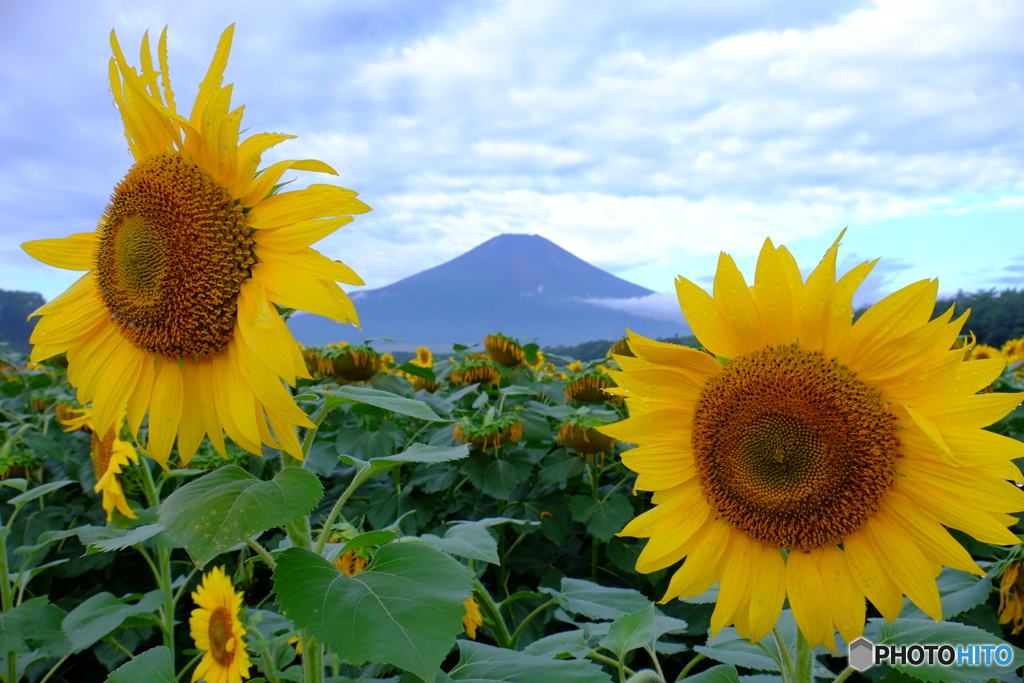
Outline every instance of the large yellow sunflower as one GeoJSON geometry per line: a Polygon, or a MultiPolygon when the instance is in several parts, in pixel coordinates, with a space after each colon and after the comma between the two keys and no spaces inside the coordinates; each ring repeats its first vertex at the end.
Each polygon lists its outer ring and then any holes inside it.
{"type": "Polygon", "coordinates": [[[124,467],[131,462],[138,462],[138,454],[133,446],[120,438],[125,421],[125,417],[123,411],[117,418],[114,425],[101,437],[95,428],[92,411],[89,407],[69,410],[72,415],[60,420],[66,427],[65,431],[74,431],[83,428],[91,433],[91,458],[94,468],[96,483],[93,490],[102,495],[102,506],[106,512],[108,522],[112,520],[114,508],[128,518],[136,519],[137,515],[129,506],[119,479],[124,467]]]}
{"type": "Polygon", "coordinates": [[[295,426],[313,427],[283,384],[308,375],[300,350],[273,304],[310,311],[340,321],[358,323],[354,306],[335,281],[363,284],[351,268],[323,256],[309,246],[368,209],[351,190],[317,183],[304,190],[273,194],[284,172],[290,169],[335,173],[327,164],[317,160],[281,161],[256,173],[263,151],[293,136],[264,132],[239,141],[242,107],[230,110],[231,85],[221,85],[234,27],[224,31],[189,118],[178,115],[168,75],[165,31],[161,36],[155,69],[147,37],[143,39],[140,71],[128,65],[113,33],[110,81],[135,164],[117,187],[96,231],[23,244],[28,254],[50,265],[87,273],[65,292],[33,313],[42,316],[33,333],[33,362],[67,351],[68,375],[81,403],[92,402],[97,432],[105,433],[124,409],[134,435],[149,411],[148,453],[165,466],[176,436],[182,463],[186,464],[206,434],[223,455],[223,433],[254,454],[265,444],[302,457],[295,426]]]}
{"type": "Polygon", "coordinates": [[[232,584],[222,567],[215,567],[203,577],[202,582],[192,596],[198,607],[192,611],[189,622],[191,635],[198,649],[205,652],[192,677],[193,683],[202,680],[208,683],[240,683],[243,678],[249,678],[250,661],[246,651],[245,637],[246,631],[240,620],[242,594],[234,591],[232,584]]]}
{"type": "Polygon", "coordinates": [[[931,279],[908,286],[874,305],[853,324],[852,295],[875,263],[863,263],[836,281],[837,240],[804,283],[792,254],[767,240],[760,254],[753,286],[749,287],[730,256],[721,254],[712,296],[683,277],[675,281],[681,308],[696,336],[714,355],[629,334],[629,346],[637,357],[617,356],[622,372],[611,372],[627,401],[631,417],[600,431],[640,447],[623,453],[624,463],[638,474],[636,488],[653,492],[655,507],[630,522],[621,534],[650,539],[638,560],[637,570],[650,573],[687,559],[673,575],[663,600],[700,595],[718,581],[718,599],[710,626],[713,635],[729,623],[755,642],[771,631],[786,598],[808,643],[835,649],[834,628],[848,643],[861,635],[865,619],[865,595],[890,622],[900,613],[904,594],[933,619],[942,619],[936,578],[942,566],[984,574],[944,527],[959,529],[986,543],[1015,544],[1019,539],[1006,528],[1018,520],[1009,513],[1024,509],[1024,493],[1007,480],[1022,480],[1013,458],[1024,457],[1023,443],[982,430],[1021,402],[1016,394],[977,394],[1002,372],[1002,359],[967,361],[954,344],[967,314],[952,321],[952,309],[930,321],[938,283],[931,279]]]}

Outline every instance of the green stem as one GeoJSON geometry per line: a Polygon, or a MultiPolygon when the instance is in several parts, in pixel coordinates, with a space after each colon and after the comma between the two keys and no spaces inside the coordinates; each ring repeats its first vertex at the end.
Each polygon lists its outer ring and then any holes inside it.
{"type": "MultiPolygon", "coordinates": [[[[586,657],[609,665],[618,668],[620,667],[620,663],[610,658],[591,651],[586,657]]],[[[636,673],[628,667],[622,665],[621,668],[627,676],[632,676],[636,673]]]]}
{"type": "Polygon", "coordinates": [[[676,680],[677,682],[685,679],[694,666],[698,663],[707,658],[706,655],[701,654],[697,654],[694,658],[690,660],[682,670],[676,680]]]}
{"type": "Polygon", "coordinates": [[[777,627],[773,626],[772,632],[774,636],[781,658],[780,665],[783,683],[791,683],[793,674],[793,664],[788,647],[777,627]]]}
{"type": "Polygon", "coordinates": [[[70,654],[63,657],[52,667],[50,669],[44,677],[40,679],[39,683],[46,683],[57,670],[71,655],[70,654]]]}
{"type": "Polygon", "coordinates": [[[652,647],[644,647],[650,657],[657,673],[660,677],[663,683],[664,681],[664,673],[661,666],[656,650],[652,647]]]}
{"type": "Polygon", "coordinates": [[[271,570],[276,569],[276,563],[270,553],[262,545],[255,541],[247,538],[247,544],[259,555],[260,555],[267,564],[271,570]]]}
{"type": "Polygon", "coordinates": [[[538,607],[525,617],[523,621],[518,626],[515,631],[511,636],[510,641],[511,646],[513,649],[517,646],[518,640],[527,625],[535,618],[544,612],[549,607],[555,604],[555,600],[552,599],[538,607]]]}
{"type": "Polygon", "coordinates": [[[813,670],[814,658],[812,650],[798,627],[797,632],[797,640],[795,668],[793,674],[792,679],[794,683],[813,683],[813,670]]]}
{"type": "Polygon", "coordinates": [[[499,647],[507,649],[514,649],[512,638],[496,604],[490,594],[478,579],[474,576],[473,583],[475,596],[481,609],[482,615],[486,616],[491,625],[493,634],[499,647]]]}
{"type": "MultiPolygon", "coordinates": [[[[2,613],[7,613],[13,609],[13,592],[9,576],[7,560],[6,538],[10,522],[0,530],[0,606],[2,606],[2,613]]],[[[10,683],[16,683],[17,665],[16,652],[10,650],[6,655],[8,673],[6,680],[10,683]]]]}
{"type": "Polygon", "coordinates": [[[191,669],[199,663],[205,653],[201,651],[196,655],[194,657],[186,666],[182,668],[176,676],[175,679],[177,681],[181,680],[184,675],[191,669]]]}
{"type": "Polygon", "coordinates": [[[847,680],[848,677],[854,673],[855,669],[852,667],[848,667],[842,671],[832,683],[842,683],[847,680]]]}
{"type": "Polygon", "coordinates": [[[314,637],[304,635],[301,640],[303,647],[302,654],[303,683],[322,683],[324,675],[323,649],[314,637]]]}
{"type": "Polygon", "coordinates": [[[343,506],[359,486],[371,476],[373,471],[371,467],[366,467],[357,471],[353,479],[345,490],[338,499],[323,524],[322,529],[317,540],[315,552],[321,555],[328,540],[331,529],[343,506]]]}
{"type": "MultiPolygon", "coordinates": [[[[164,644],[171,652],[175,652],[174,637],[174,615],[176,604],[174,593],[171,566],[171,550],[158,545],[156,565],[151,564],[157,579],[158,587],[165,592],[165,599],[160,611],[164,640],[164,644]]],[[[143,459],[140,463],[142,474],[143,487],[149,507],[159,507],[160,503],[159,494],[147,460],[143,459]]]]}

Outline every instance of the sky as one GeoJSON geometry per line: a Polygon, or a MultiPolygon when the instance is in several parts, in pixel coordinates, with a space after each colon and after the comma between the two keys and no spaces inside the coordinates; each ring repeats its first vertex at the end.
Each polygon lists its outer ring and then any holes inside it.
{"type": "MultiPolygon", "coordinates": [[[[845,227],[839,262],[844,270],[867,259],[882,258],[855,301],[868,304],[914,281],[938,276],[941,294],[1022,287],[1024,263],[1024,2],[975,0],[881,1],[755,0],[617,2],[610,0],[348,0],[240,1],[0,0],[0,288],[38,291],[50,300],[78,277],[34,261],[20,250],[21,242],[93,230],[116,184],[133,164],[107,82],[111,28],[135,66],[143,33],[168,29],[170,72],[180,111],[187,111],[224,27],[237,23],[227,74],[249,134],[271,131],[298,135],[264,155],[265,165],[282,159],[321,158],[340,172],[332,181],[354,190],[374,209],[316,245],[320,251],[351,266],[373,289],[452,259],[499,233],[540,234],[594,265],[658,293],[646,300],[605,303],[667,320],[679,315],[671,284],[678,274],[710,288],[720,250],[732,254],[749,278],[765,238],[789,246],[806,274],[845,227]]],[[[327,177],[294,171],[294,189],[327,177]]]]}

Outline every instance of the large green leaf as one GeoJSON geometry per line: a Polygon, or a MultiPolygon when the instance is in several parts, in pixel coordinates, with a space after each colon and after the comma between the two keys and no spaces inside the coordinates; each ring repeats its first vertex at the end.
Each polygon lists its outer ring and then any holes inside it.
{"type": "Polygon", "coordinates": [[[605,620],[618,618],[644,609],[652,603],[639,592],[634,589],[606,587],[583,579],[563,578],[559,590],[544,588],[540,589],[550,594],[557,599],[564,610],[593,619],[605,620]]]}
{"type": "Polygon", "coordinates": [[[325,389],[318,386],[310,389],[324,396],[327,401],[336,405],[347,403],[363,403],[386,409],[394,412],[429,421],[438,422],[448,422],[448,420],[439,416],[425,403],[419,400],[402,397],[388,392],[363,386],[345,386],[332,389],[325,389]]]}
{"type": "MultiPolygon", "coordinates": [[[[992,589],[992,576],[979,577],[965,572],[948,568],[944,568],[937,580],[937,584],[940,594],[944,618],[949,619],[987,601],[992,589]]],[[[930,619],[919,608],[906,598],[903,609],[900,613],[900,618],[921,619],[930,619]]]]}
{"type": "Polygon", "coordinates": [[[65,636],[61,629],[61,621],[67,613],[50,602],[48,596],[39,596],[26,600],[6,613],[0,614],[0,652],[28,652],[29,648],[26,640],[34,641],[36,647],[53,656],[62,656],[71,653],[71,643],[65,636]]]}
{"type": "Polygon", "coordinates": [[[554,681],[561,683],[611,683],[611,677],[594,663],[582,660],[561,660],[527,654],[523,652],[500,648],[465,640],[459,640],[460,661],[448,674],[453,681],[470,681],[476,683],[506,682],[511,683],[550,683],[554,681]]]}
{"type": "Polygon", "coordinates": [[[509,500],[514,491],[529,478],[532,466],[527,453],[521,451],[511,453],[500,459],[486,453],[476,454],[465,463],[464,470],[475,487],[487,495],[503,500],[509,500]]]}
{"type": "Polygon", "coordinates": [[[176,683],[173,661],[170,650],[164,646],[157,646],[145,651],[122,665],[105,679],[105,683],[176,683]]]}
{"type": "Polygon", "coordinates": [[[629,499],[624,496],[615,494],[606,501],[596,500],[586,496],[573,496],[570,505],[573,519],[584,524],[589,533],[601,540],[607,541],[623,528],[628,521],[633,517],[634,511],[629,499]]]}
{"type": "Polygon", "coordinates": [[[114,537],[96,541],[90,544],[88,548],[88,552],[105,552],[121,550],[143,542],[161,533],[164,529],[160,523],[143,525],[127,531],[117,530],[114,537]]]}
{"type": "Polygon", "coordinates": [[[20,494],[9,499],[9,503],[17,505],[27,503],[55,490],[59,489],[75,482],[68,480],[62,480],[60,481],[46,483],[28,490],[24,493],[20,494]]]}
{"type": "Polygon", "coordinates": [[[758,646],[750,644],[748,640],[739,636],[734,627],[724,627],[715,638],[708,638],[707,645],[694,647],[695,651],[711,659],[727,664],[763,671],[780,671],[779,664],[774,657],[778,655],[778,651],[771,639],[765,639],[764,644],[772,650],[775,656],[771,656],[758,646]]]}
{"type": "Polygon", "coordinates": [[[599,638],[589,635],[582,628],[558,633],[541,638],[528,645],[523,651],[528,654],[539,656],[553,657],[560,658],[566,655],[579,659],[584,658],[598,647],[599,638]]]}
{"type": "Polygon", "coordinates": [[[317,476],[299,467],[286,467],[270,481],[261,481],[236,465],[228,465],[195,480],[171,494],[160,506],[159,518],[168,535],[188,551],[193,560],[200,568],[226,549],[258,533],[301,518],[313,509],[324,491],[317,476]]]}
{"type": "Polygon", "coordinates": [[[869,625],[865,630],[865,637],[877,646],[940,644],[949,644],[955,647],[974,645],[1008,646],[1012,655],[1011,662],[1006,666],[1000,666],[994,663],[970,665],[965,663],[944,666],[936,660],[933,664],[924,663],[916,666],[903,663],[890,663],[891,667],[916,678],[929,682],[981,680],[997,677],[1012,671],[1024,661],[1024,652],[983,630],[955,622],[936,622],[929,620],[908,619],[901,617],[891,624],[880,618],[869,619],[869,625]]]}
{"type": "Polygon", "coordinates": [[[127,602],[127,598],[117,598],[109,592],[102,592],[89,597],[67,614],[62,623],[62,629],[71,642],[74,652],[79,652],[91,646],[116,629],[128,618],[136,615],[155,612],[165,599],[165,591],[155,590],[144,595],[134,604],[127,602]]]}
{"type": "Polygon", "coordinates": [[[414,673],[429,682],[434,680],[440,665],[463,628],[464,602],[472,591],[471,574],[465,567],[442,552],[421,543],[397,542],[380,547],[368,568],[352,577],[344,575],[323,558],[307,550],[292,547],[280,554],[273,577],[281,608],[295,624],[326,644],[342,660],[358,666],[369,661],[388,663],[414,673]]]}

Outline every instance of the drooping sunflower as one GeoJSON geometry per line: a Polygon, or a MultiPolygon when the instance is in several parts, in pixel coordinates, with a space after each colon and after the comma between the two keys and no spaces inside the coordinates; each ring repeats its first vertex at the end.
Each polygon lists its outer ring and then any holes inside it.
{"type": "Polygon", "coordinates": [[[207,683],[240,683],[243,678],[249,678],[250,661],[246,651],[245,635],[246,631],[240,620],[242,605],[242,594],[235,591],[230,580],[225,573],[223,567],[216,567],[206,574],[192,597],[198,607],[192,611],[189,622],[191,635],[197,648],[206,652],[192,675],[192,682],[203,680],[207,683]]]}
{"type": "Polygon", "coordinates": [[[636,565],[645,574],[685,561],[675,572],[662,600],[699,595],[717,582],[720,592],[710,626],[713,635],[729,623],[755,642],[770,632],[787,597],[800,629],[812,647],[823,643],[835,652],[834,629],[848,642],[862,635],[866,596],[890,622],[900,613],[904,594],[927,614],[940,621],[942,611],[935,579],[942,566],[984,574],[944,527],[959,529],[986,543],[1013,544],[1019,541],[1006,527],[1018,521],[1008,513],[1024,510],[1024,493],[1009,481],[1023,478],[1011,459],[1024,457],[1024,443],[983,430],[1021,402],[1018,394],[977,394],[1002,372],[1002,359],[964,361],[964,351],[953,347],[967,315],[952,321],[953,308],[930,321],[937,291],[935,279],[909,285],[874,305],[853,323],[852,295],[875,263],[867,261],[836,280],[837,239],[805,283],[789,250],[766,241],[757,264],[754,285],[749,287],[730,256],[720,257],[712,296],[683,277],[675,282],[682,311],[707,353],[630,334],[629,344],[637,358],[617,356],[622,372],[612,373],[629,407],[630,417],[600,431],[640,447],[623,453],[623,462],[639,474],[635,488],[653,492],[655,507],[628,523],[621,535],[650,538],[636,565]]]}
{"type": "Polygon", "coordinates": [[[221,85],[234,28],[224,31],[189,118],[178,114],[168,75],[166,31],[161,35],[155,68],[147,35],[142,42],[140,70],[129,66],[113,33],[110,83],[135,163],[117,186],[96,231],[23,244],[28,254],[53,266],[87,272],[72,287],[33,313],[42,317],[32,334],[33,362],[67,351],[69,381],[77,388],[79,403],[92,402],[97,432],[105,433],[125,408],[133,435],[149,412],[148,453],[165,466],[175,439],[184,465],[207,434],[218,451],[224,454],[223,433],[250,452],[259,454],[263,443],[301,457],[295,426],[314,427],[282,383],[309,376],[301,352],[273,304],[314,312],[341,322],[358,322],[354,306],[336,282],[363,284],[349,267],[323,256],[309,246],[369,209],[350,190],[320,183],[298,191],[274,193],[283,174],[290,169],[337,174],[329,165],[317,160],[280,161],[257,173],[262,153],[291,135],[264,132],[239,141],[242,107],[230,110],[231,85],[221,85]]]}
{"type": "Polygon", "coordinates": [[[137,515],[129,506],[119,477],[130,462],[138,462],[138,454],[133,446],[120,438],[125,422],[125,416],[123,412],[117,418],[114,425],[101,437],[95,427],[93,413],[90,408],[75,409],[64,407],[66,418],[58,418],[67,432],[79,430],[88,431],[91,435],[91,448],[90,453],[96,480],[94,491],[102,495],[101,504],[106,513],[108,522],[112,521],[114,508],[127,518],[136,519],[137,515]]]}

